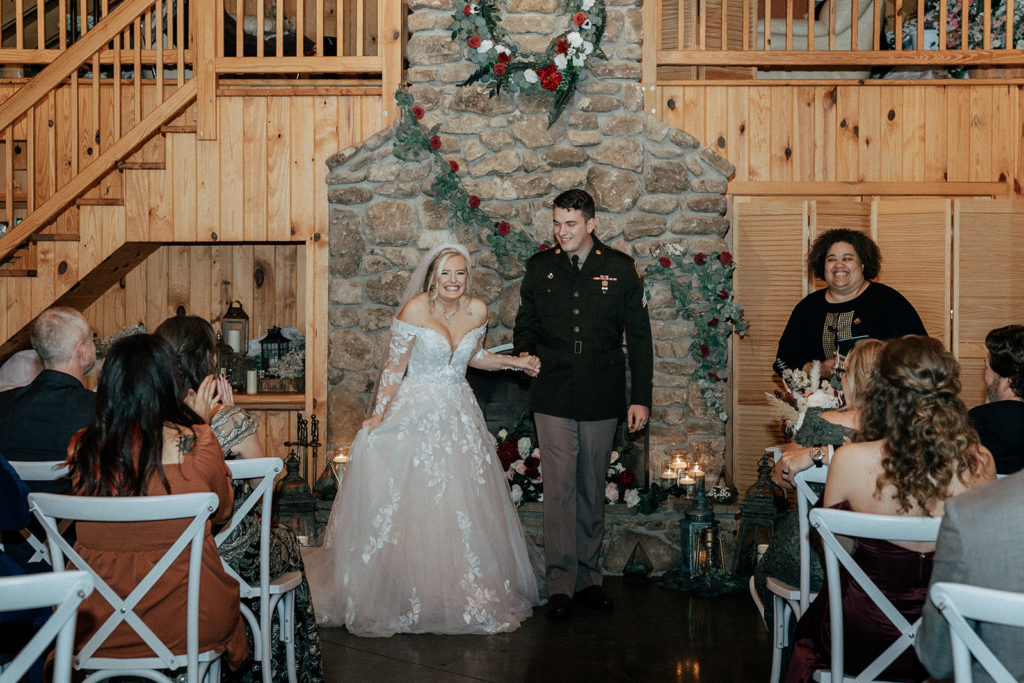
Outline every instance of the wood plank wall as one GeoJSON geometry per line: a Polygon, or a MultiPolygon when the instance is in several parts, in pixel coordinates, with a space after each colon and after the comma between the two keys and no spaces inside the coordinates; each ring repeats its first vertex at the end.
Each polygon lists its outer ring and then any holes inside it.
{"type": "MultiPolygon", "coordinates": [[[[1024,133],[1021,129],[1024,109],[1024,91],[1015,83],[984,85],[936,80],[934,84],[883,85],[881,81],[846,85],[798,85],[690,84],[657,86],[656,115],[665,122],[686,131],[730,160],[737,168],[733,183],[752,182],[791,183],[836,182],[936,183],[953,182],[1006,182],[1007,194],[1020,195],[1024,169],[1024,133]]],[[[941,187],[935,186],[935,194],[942,195],[941,187]]]]}

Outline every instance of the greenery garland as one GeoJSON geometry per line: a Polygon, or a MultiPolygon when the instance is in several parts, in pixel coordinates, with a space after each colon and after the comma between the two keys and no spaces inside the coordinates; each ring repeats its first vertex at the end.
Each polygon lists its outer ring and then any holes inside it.
{"type": "Polygon", "coordinates": [[[606,8],[603,0],[568,0],[565,11],[571,18],[571,27],[555,37],[543,53],[521,52],[518,43],[512,42],[508,33],[499,23],[500,18],[496,0],[481,0],[458,7],[453,14],[452,39],[460,41],[468,50],[468,58],[479,67],[462,85],[468,85],[478,81],[490,85],[490,95],[495,97],[504,87],[511,92],[539,93],[552,92],[555,97],[548,119],[548,126],[553,125],[573,98],[579,82],[584,78],[587,61],[592,58],[606,58],[600,46],[606,24],[606,8]]]}
{"type": "Polygon", "coordinates": [[[731,253],[727,251],[706,253],[700,252],[691,256],[687,249],[669,243],[665,248],[669,255],[659,257],[658,262],[647,267],[646,280],[662,280],[667,281],[678,313],[695,324],[689,351],[697,366],[695,377],[705,404],[723,422],[729,418],[723,404],[724,400],[722,385],[728,361],[728,341],[733,331],[742,337],[749,325],[743,319],[743,309],[735,299],[733,291],[733,275],[736,265],[731,253]]]}

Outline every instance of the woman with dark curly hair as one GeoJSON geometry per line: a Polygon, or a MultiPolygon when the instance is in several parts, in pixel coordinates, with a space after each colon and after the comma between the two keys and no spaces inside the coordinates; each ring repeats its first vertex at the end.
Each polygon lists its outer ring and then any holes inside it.
{"type": "MultiPolygon", "coordinates": [[[[995,479],[995,469],[990,452],[981,445],[958,395],[961,387],[957,360],[934,338],[910,335],[889,342],[882,350],[870,382],[855,443],[842,447],[833,454],[823,499],[824,506],[875,514],[929,517],[942,516],[946,499],[995,479]]],[[[914,622],[922,611],[932,569],[934,543],[896,543],[855,538],[853,558],[909,621],[914,622]]],[[[853,675],[882,653],[899,635],[855,582],[846,584],[843,595],[845,669],[853,675]]],[[[822,591],[797,626],[797,638],[786,681],[809,681],[816,668],[829,668],[829,610],[827,592],[822,591]]],[[[887,681],[920,681],[928,677],[911,650],[907,651],[880,676],[887,681]]]]}
{"type": "Polygon", "coordinates": [[[791,314],[779,343],[774,369],[781,374],[785,368],[809,370],[814,361],[821,361],[822,376],[832,376],[835,367],[839,339],[868,337],[885,341],[906,334],[927,334],[919,315],[906,298],[889,286],[871,281],[878,276],[881,265],[881,254],[877,245],[865,234],[850,229],[833,229],[822,233],[813,244],[807,258],[808,270],[827,283],[827,287],[811,293],[798,303],[791,314]]]}

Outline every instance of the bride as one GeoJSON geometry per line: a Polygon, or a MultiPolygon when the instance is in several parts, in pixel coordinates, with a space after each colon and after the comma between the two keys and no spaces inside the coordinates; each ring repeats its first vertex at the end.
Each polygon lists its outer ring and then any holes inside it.
{"type": "Polygon", "coordinates": [[[464,375],[467,365],[484,370],[519,369],[535,377],[540,363],[536,357],[504,357],[483,350],[487,313],[485,302],[469,296],[469,253],[463,245],[444,244],[429,252],[413,274],[399,313],[392,326],[387,361],[380,376],[375,409],[354,439],[350,466],[332,510],[322,549],[310,549],[305,563],[318,621],[327,626],[343,625],[359,636],[389,636],[395,633],[487,634],[515,630],[539,602],[537,585],[519,520],[495,454],[495,444],[464,375]]]}

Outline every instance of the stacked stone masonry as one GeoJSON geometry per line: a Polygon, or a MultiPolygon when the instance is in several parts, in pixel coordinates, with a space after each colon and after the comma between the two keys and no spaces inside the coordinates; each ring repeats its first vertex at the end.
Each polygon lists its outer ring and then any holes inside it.
{"type": "MultiPolygon", "coordinates": [[[[537,242],[551,242],[551,199],[564,189],[585,188],[598,204],[597,235],[602,241],[635,257],[642,269],[665,253],[670,242],[695,252],[727,249],[726,189],[735,169],[728,161],[686,132],[671,128],[644,112],[640,73],[641,9],[633,0],[608,0],[607,28],[602,45],[607,61],[592,59],[574,101],[552,127],[546,122],[554,97],[508,94],[490,97],[485,86],[458,86],[475,68],[450,36],[452,0],[409,0],[407,89],[426,113],[421,123],[428,128],[440,122],[441,154],[457,163],[465,188],[482,199],[482,209],[496,221],[506,220],[537,242]]],[[[439,243],[461,239],[447,224],[447,213],[432,203],[429,189],[437,171],[431,161],[399,161],[393,154],[390,128],[329,158],[330,245],[329,336],[329,438],[335,445],[350,442],[367,411],[394,308],[421,253],[439,243]]],[[[650,469],[655,477],[668,459],[666,451],[683,447],[705,464],[713,480],[723,461],[725,424],[709,415],[692,381],[695,364],[689,355],[692,325],[679,317],[667,286],[657,282],[648,291],[655,346],[654,403],[650,430],[650,469]]],[[[473,256],[474,293],[490,307],[489,341],[496,345],[511,340],[522,267],[507,263],[501,271],[482,234],[466,239],[473,256]]],[[[502,20],[522,49],[540,51],[568,25],[559,0],[508,0],[502,20]]]]}

